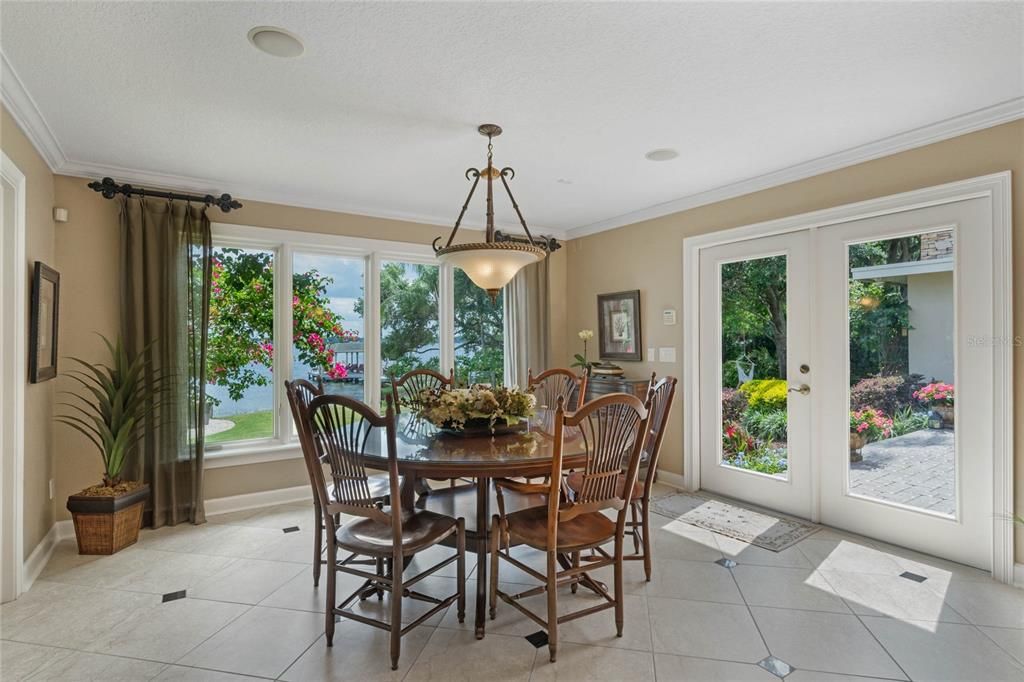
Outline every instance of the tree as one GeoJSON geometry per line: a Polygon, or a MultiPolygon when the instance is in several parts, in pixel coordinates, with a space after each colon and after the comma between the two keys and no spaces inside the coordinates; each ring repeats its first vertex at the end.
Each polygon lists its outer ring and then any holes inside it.
{"type": "Polygon", "coordinates": [[[787,276],[785,255],[723,264],[721,269],[723,349],[723,356],[733,359],[748,351],[744,342],[768,348],[774,356],[776,376],[786,378],[787,358],[786,290],[787,276]]]}
{"type": "MultiPolygon", "coordinates": [[[[227,388],[230,399],[239,401],[249,387],[270,385],[267,371],[273,368],[274,278],[272,253],[231,248],[218,248],[213,257],[207,356],[207,374],[209,383],[227,388]]],[[[292,287],[293,334],[292,341],[300,360],[332,378],[344,378],[348,369],[336,360],[330,343],[355,339],[355,334],[342,328],[342,318],[331,310],[326,290],[333,280],[313,269],[293,274],[292,287]]]]}

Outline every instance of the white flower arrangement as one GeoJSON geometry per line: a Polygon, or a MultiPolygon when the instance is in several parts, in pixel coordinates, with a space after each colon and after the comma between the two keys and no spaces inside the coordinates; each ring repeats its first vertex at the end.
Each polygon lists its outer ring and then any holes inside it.
{"type": "Polygon", "coordinates": [[[512,427],[535,413],[536,397],[517,388],[494,387],[484,384],[476,384],[468,388],[442,389],[428,389],[420,393],[421,406],[418,416],[441,428],[460,430],[465,428],[467,422],[486,422],[492,430],[500,422],[512,427]]]}

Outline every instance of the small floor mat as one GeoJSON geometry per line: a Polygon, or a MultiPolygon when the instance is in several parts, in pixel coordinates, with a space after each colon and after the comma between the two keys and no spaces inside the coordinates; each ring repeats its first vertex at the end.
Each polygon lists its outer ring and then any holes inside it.
{"type": "Polygon", "coordinates": [[[727,501],[693,493],[679,492],[651,501],[655,512],[776,552],[782,551],[819,530],[818,525],[765,510],[756,510],[727,501]]]}

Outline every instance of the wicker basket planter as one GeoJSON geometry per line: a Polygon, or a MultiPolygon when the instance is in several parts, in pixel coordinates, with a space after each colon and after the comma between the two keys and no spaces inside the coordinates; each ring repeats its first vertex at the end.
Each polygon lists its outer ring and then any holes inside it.
{"type": "Polygon", "coordinates": [[[115,553],[137,541],[142,519],[144,504],[149,495],[150,490],[148,485],[144,484],[137,488],[118,496],[105,496],[73,495],[68,498],[67,509],[72,513],[79,553],[85,555],[109,555],[115,553]]]}
{"type": "Polygon", "coordinates": [[[851,431],[849,435],[849,444],[850,462],[860,462],[863,458],[861,451],[863,447],[867,444],[867,436],[861,433],[851,431]]]}

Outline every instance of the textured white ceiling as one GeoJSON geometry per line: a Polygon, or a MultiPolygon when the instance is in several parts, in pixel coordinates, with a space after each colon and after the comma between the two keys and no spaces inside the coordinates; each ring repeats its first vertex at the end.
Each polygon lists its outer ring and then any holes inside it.
{"type": "MultiPolygon", "coordinates": [[[[484,141],[474,130],[479,122],[498,122],[507,133],[496,140],[496,163],[517,169],[512,186],[530,224],[560,230],[589,225],[1024,96],[1024,3],[717,3],[655,4],[187,2],[5,2],[0,10],[2,50],[73,166],[89,163],[120,172],[120,180],[155,172],[252,198],[289,197],[294,203],[446,223],[454,220],[468,187],[462,171],[484,162],[484,141]],[[247,43],[246,32],[255,25],[279,25],[301,36],[307,49],[301,58],[282,60],[257,52],[247,43]],[[645,160],[644,153],[663,146],[678,149],[679,159],[658,163],[645,160]]],[[[505,223],[514,220],[509,206],[498,202],[505,223]]],[[[473,207],[476,224],[484,213],[482,201],[473,207]]]]}

